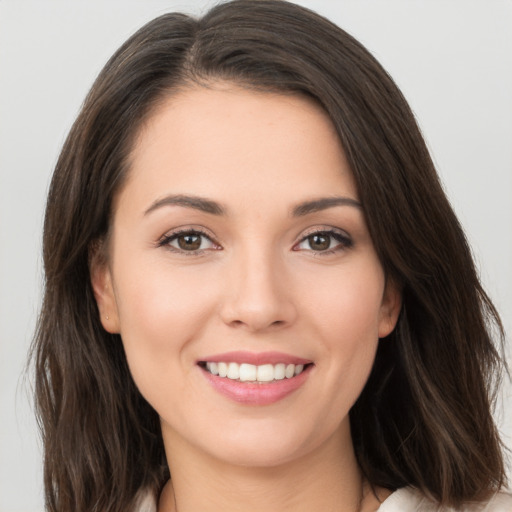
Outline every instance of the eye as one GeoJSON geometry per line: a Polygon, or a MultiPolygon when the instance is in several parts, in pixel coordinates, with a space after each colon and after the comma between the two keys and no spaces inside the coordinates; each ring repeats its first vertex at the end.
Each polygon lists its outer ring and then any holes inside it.
{"type": "Polygon", "coordinates": [[[216,249],[220,249],[220,247],[212,241],[210,237],[204,233],[196,230],[185,230],[167,235],[159,242],[159,246],[165,246],[174,251],[180,252],[199,253],[205,250],[216,249]]]}
{"type": "Polygon", "coordinates": [[[303,238],[298,244],[294,246],[293,250],[304,250],[318,252],[333,252],[351,247],[353,244],[349,236],[340,232],[332,230],[324,231],[317,231],[310,234],[303,238]]]}

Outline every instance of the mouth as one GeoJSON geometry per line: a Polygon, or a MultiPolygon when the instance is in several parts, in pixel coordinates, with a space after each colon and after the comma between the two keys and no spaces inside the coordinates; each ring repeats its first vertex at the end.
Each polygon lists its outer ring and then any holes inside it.
{"type": "Polygon", "coordinates": [[[208,356],[197,363],[208,383],[219,393],[229,400],[245,405],[254,406],[265,406],[278,402],[292,394],[298,392],[307,382],[315,365],[312,361],[286,354],[275,352],[254,353],[243,351],[208,356]]]}
{"type": "Polygon", "coordinates": [[[261,383],[268,383],[290,379],[298,376],[308,369],[313,363],[300,364],[286,363],[256,365],[248,363],[244,363],[216,361],[202,361],[198,363],[202,369],[214,376],[240,382],[244,382],[256,384],[261,383]]]}

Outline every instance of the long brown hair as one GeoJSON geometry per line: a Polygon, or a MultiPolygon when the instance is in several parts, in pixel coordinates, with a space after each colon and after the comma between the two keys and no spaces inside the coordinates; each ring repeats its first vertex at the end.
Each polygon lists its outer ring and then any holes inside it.
{"type": "Polygon", "coordinates": [[[497,312],[481,287],[466,238],[444,194],[427,149],[409,107],[393,81],[365,48],[337,26],[307,9],[280,0],[239,0],[216,6],[199,20],[177,13],[163,15],[144,26],[114,54],[96,80],[63,147],[50,187],[44,227],[45,293],[33,349],[36,378],[36,402],[44,443],[44,469],[47,509],[53,512],[132,511],[137,492],[148,487],[157,491],[168,476],[158,415],[140,395],[129,373],[120,337],[103,331],[90,282],[89,258],[97,242],[107,236],[112,214],[112,202],[129,172],[128,157],[139,128],[163,98],[192,83],[206,85],[212,80],[227,80],[252,89],[307,95],[319,103],[333,120],[355,178],[370,232],[385,273],[403,288],[403,307],[396,330],[380,344],[370,379],[350,414],[354,445],[361,469],[372,484],[393,489],[412,484],[442,503],[457,506],[468,500],[479,499],[504,485],[505,475],[501,447],[491,408],[503,363],[499,353],[504,334],[497,312]]]}

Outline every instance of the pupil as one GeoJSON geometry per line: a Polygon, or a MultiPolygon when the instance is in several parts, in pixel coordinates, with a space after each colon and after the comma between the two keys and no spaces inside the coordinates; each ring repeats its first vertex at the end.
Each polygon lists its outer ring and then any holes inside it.
{"type": "Polygon", "coordinates": [[[200,248],[201,242],[201,236],[192,234],[190,235],[184,235],[178,238],[178,244],[181,249],[188,250],[196,250],[200,248]]]}
{"type": "Polygon", "coordinates": [[[329,248],[330,244],[330,240],[329,236],[317,234],[311,236],[307,238],[309,238],[310,247],[315,250],[325,250],[329,248]]]}

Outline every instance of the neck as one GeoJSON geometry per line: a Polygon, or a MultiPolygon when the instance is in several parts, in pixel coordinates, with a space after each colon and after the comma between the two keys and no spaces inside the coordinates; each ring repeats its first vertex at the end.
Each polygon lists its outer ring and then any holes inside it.
{"type": "Polygon", "coordinates": [[[363,506],[365,495],[362,476],[355,457],[348,428],[343,431],[339,431],[316,450],[291,461],[268,467],[251,467],[236,465],[210,457],[196,450],[181,439],[175,438],[170,434],[164,437],[167,452],[173,456],[168,458],[172,480],[166,486],[160,498],[159,512],[219,512],[245,511],[256,512],[308,512],[315,510],[342,512],[358,512],[363,509],[368,509],[367,504],[363,506]]]}

